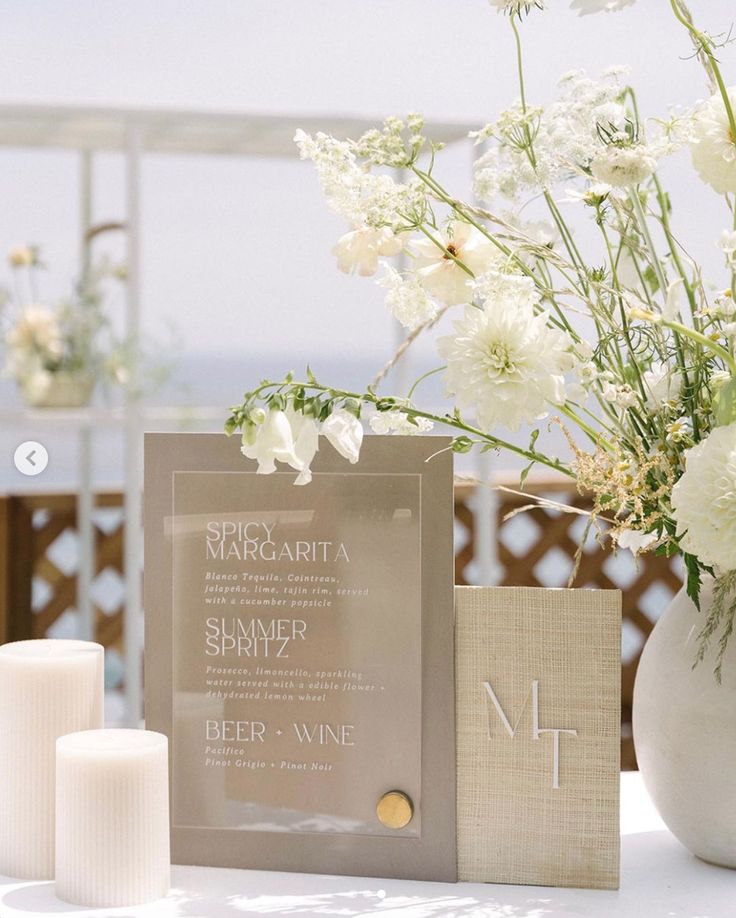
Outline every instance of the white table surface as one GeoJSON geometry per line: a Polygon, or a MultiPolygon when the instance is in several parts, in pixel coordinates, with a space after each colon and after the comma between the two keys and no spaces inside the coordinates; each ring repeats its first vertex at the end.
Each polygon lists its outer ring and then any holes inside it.
{"type": "Polygon", "coordinates": [[[44,918],[49,915],[83,916],[116,916],[120,918],[239,918],[333,916],[344,918],[367,916],[414,918],[549,918],[581,916],[596,918],[734,918],[736,914],[736,872],[708,865],[692,856],[666,829],[651,804],[637,773],[622,774],[622,866],[621,889],[616,892],[473,884],[451,884],[292,874],[174,866],[172,873],[172,891],[165,900],[137,908],[89,909],[68,905],[55,899],[53,883],[27,883],[0,877],[0,918],[44,918]]]}

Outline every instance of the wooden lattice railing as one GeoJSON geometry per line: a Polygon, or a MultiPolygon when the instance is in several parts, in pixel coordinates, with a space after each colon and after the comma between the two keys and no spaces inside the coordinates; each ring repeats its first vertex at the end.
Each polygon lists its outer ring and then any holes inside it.
{"type": "MultiPolygon", "coordinates": [[[[52,636],[74,636],[77,632],[77,563],[76,496],[71,493],[0,496],[0,584],[5,586],[0,593],[0,641],[52,636]]],[[[95,639],[111,651],[110,657],[122,660],[124,599],[123,582],[123,546],[124,532],[121,494],[117,492],[100,492],[95,497],[94,527],[95,559],[93,591],[95,618],[95,639]]]]}
{"type": "MultiPolygon", "coordinates": [[[[76,499],[74,494],[0,497],[0,642],[31,637],[74,635],[76,626],[76,499]]],[[[646,556],[638,567],[627,552],[612,554],[590,537],[584,547],[575,583],[576,587],[621,588],[623,593],[622,670],[622,767],[636,768],[630,725],[634,677],[641,649],[659,613],[681,585],[679,569],[665,560],[646,556]]],[[[585,527],[585,517],[541,507],[507,518],[511,512],[530,503],[530,498],[500,490],[493,490],[498,572],[495,581],[504,585],[566,586],[585,527]]],[[[122,677],[123,611],[123,531],[122,496],[115,491],[96,495],[95,528],[96,577],[93,586],[98,640],[111,651],[110,660],[117,660],[118,682],[122,677]]],[[[472,485],[459,485],[455,495],[456,542],[456,583],[477,583],[475,491],[472,485]]],[[[589,504],[566,480],[529,480],[526,489],[530,494],[545,494],[564,504],[586,509],[589,504]]]]}

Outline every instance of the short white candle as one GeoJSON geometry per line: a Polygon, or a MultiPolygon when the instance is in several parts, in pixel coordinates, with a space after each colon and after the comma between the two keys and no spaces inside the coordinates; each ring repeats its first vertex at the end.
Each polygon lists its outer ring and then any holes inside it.
{"type": "Polygon", "coordinates": [[[15,642],[0,646],[0,874],[25,879],[52,879],[54,868],[55,743],[58,737],[72,731],[102,727],[104,714],[104,650],[101,645],[86,641],[49,639],[15,642]]]}
{"type": "Polygon", "coordinates": [[[170,884],[168,741],[164,734],[132,729],[109,729],[80,732],[59,738],[57,744],[56,848],[56,895],[71,904],[95,907],[133,906],[156,900],[166,895],[170,884]]]}

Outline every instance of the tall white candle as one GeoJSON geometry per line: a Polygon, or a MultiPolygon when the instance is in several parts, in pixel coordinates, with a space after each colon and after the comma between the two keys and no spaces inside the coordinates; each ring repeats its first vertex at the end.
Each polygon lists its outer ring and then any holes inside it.
{"type": "Polygon", "coordinates": [[[54,868],[55,745],[58,737],[72,731],[102,727],[104,714],[104,650],[101,645],[84,641],[51,639],[15,642],[0,646],[0,874],[25,879],[52,879],[54,868]]]}
{"type": "Polygon", "coordinates": [[[168,744],[165,735],[143,730],[109,729],[81,732],[60,738],[57,743],[56,854],[56,895],[62,900],[79,905],[97,907],[133,906],[156,900],[166,895],[170,884],[168,744]]]}

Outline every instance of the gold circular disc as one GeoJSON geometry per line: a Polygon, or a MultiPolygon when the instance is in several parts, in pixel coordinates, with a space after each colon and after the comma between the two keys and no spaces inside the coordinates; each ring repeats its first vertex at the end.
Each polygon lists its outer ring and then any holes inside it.
{"type": "Polygon", "coordinates": [[[400,791],[391,791],[386,793],[379,799],[376,810],[379,821],[386,827],[394,829],[402,829],[410,823],[413,817],[414,808],[411,799],[404,793],[400,791]]]}

